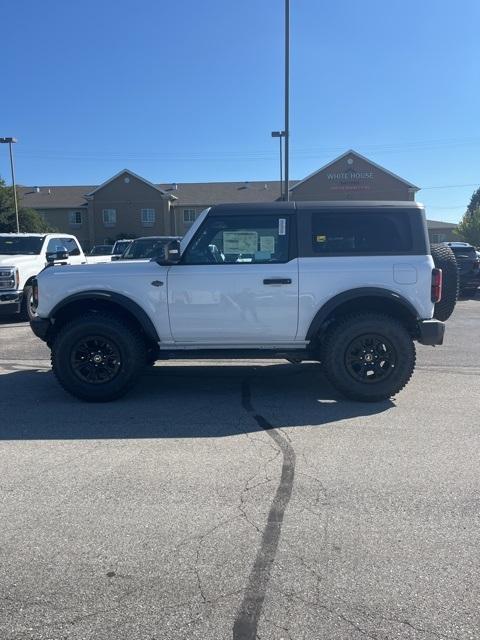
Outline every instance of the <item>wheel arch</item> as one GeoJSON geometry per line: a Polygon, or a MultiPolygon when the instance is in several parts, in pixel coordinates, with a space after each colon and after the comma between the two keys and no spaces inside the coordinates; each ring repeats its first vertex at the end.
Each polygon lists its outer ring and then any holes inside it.
{"type": "Polygon", "coordinates": [[[149,316],[140,305],[126,296],[119,293],[99,290],[80,292],[67,297],[55,306],[49,315],[51,326],[48,337],[48,342],[52,341],[54,336],[62,326],[71,319],[89,311],[107,311],[118,315],[141,332],[148,344],[158,347],[159,337],[155,327],[149,316]]]}
{"type": "Polygon", "coordinates": [[[30,286],[32,285],[34,281],[37,276],[36,275],[32,275],[26,280],[23,286],[24,290],[26,288],[24,287],[30,286]]]}
{"type": "Polygon", "coordinates": [[[416,328],[416,323],[419,317],[415,308],[409,301],[399,294],[391,290],[378,287],[365,287],[344,291],[334,296],[319,309],[311,322],[306,335],[306,340],[311,340],[322,335],[328,326],[337,319],[355,312],[368,311],[387,314],[400,320],[409,330],[414,335],[416,328]]]}

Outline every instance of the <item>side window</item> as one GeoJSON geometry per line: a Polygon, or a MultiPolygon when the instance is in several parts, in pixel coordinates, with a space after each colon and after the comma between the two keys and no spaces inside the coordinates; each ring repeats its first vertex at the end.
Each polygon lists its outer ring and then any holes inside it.
{"type": "Polygon", "coordinates": [[[65,250],[66,246],[63,239],[59,238],[51,238],[48,243],[46,251],[47,253],[51,253],[60,251],[65,250]]]}
{"type": "Polygon", "coordinates": [[[370,253],[385,254],[400,254],[412,251],[413,245],[410,223],[408,216],[403,212],[367,212],[366,211],[348,211],[312,212],[312,233],[311,240],[313,253],[319,255],[350,255],[370,253]]]}
{"type": "Polygon", "coordinates": [[[244,215],[235,215],[213,216],[207,218],[188,247],[183,256],[182,262],[186,264],[219,264],[286,263],[289,259],[289,229],[290,221],[288,215],[258,215],[254,214],[244,215]]]}
{"type": "Polygon", "coordinates": [[[63,245],[67,250],[71,256],[76,256],[80,255],[80,250],[78,245],[76,241],[72,238],[63,238],[62,237],[61,242],[63,245]]]}

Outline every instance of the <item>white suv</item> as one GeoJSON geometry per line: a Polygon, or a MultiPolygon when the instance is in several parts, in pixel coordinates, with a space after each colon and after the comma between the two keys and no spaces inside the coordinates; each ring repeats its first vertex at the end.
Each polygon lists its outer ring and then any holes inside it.
{"type": "Polygon", "coordinates": [[[445,325],[434,318],[435,303],[441,298],[441,270],[434,268],[422,205],[412,202],[277,202],[270,204],[213,206],[202,213],[181,242],[170,242],[164,255],[147,262],[98,264],[79,268],[71,265],[42,271],[34,290],[38,313],[31,323],[34,332],[51,346],[53,371],[62,386],[76,397],[95,402],[121,397],[139,377],[145,364],[169,358],[283,358],[291,361],[320,360],[331,383],[345,395],[358,400],[377,401],[398,393],[410,379],[415,365],[415,340],[428,345],[442,344],[445,325]]]}

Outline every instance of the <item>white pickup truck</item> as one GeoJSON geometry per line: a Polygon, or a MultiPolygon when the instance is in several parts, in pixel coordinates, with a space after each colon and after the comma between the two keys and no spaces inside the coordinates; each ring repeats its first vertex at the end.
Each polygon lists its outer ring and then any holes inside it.
{"type": "Polygon", "coordinates": [[[77,239],[71,235],[58,233],[42,234],[24,233],[16,234],[3,232],[0,236],[0,315],[21,314],[27,319],[32,316],[31,308],[32,280],[37,275],[48,265],[72,264],[73,265],[84,264],[87,260],[77,239]]]}

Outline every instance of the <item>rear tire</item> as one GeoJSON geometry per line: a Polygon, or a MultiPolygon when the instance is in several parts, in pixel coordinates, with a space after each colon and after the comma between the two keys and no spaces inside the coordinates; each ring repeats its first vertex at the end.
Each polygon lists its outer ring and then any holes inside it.
{"type": "Polygon", "coordinates": [[[443,282],[442,291],[442,298],[439,303],[435,303],[434,314],[434,318],[445,322],[453,313],[459,294],[459,274],[458,267],[454,253],[447,245],[431,244],[431,252],[435,267],[441,269],[443,282]]]}
{"type": "Polygon", "coordinates": [[[335,388],[348,398],[359,401],[374,402],[387,399],[398,393],[409,381],[414,371],[416,358],[415,347],[412,338],[404,326],[396,319],[385,315],[370,313],[347,316],[333,326],[326,335],[322,350],[322,361],[326,377],[335,388]]]}
{"type": "Polygon", "coordinates": [[[105,402],[119,398],[129,391],[137,381],[145,365],[146,357],[145,343],[139,332],[114,315],[103,313],[91,312],[66,324],[57,335],[52,346],[52,366],[54,374],[60,384],[67,392],[80,399],[93,402],[105,402]]]}

